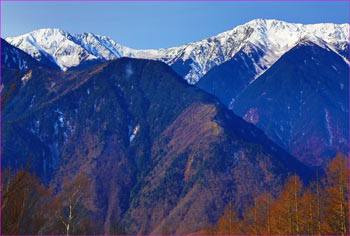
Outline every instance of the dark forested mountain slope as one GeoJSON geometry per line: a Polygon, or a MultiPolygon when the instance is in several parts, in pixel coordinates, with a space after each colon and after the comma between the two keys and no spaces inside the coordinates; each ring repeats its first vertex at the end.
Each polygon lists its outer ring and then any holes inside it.
{"type": "Polygon", "coordinates": [[[55,69],[59,69],[59,67],[53,62],[44,57],[40,60],[39,61],[33,58],[28,54],[20,49],[14,46],[13,46],[7,42],[5,40],[1,39],[1,66],[15,69],[19,69],[23,70],[28,69],[33,67],[42,66],[48,68],[55,69]]]}
{"type": "MultiPolygon", "coordinates": [[[[194,232],[204,227],[208,222],[215,223],[222,215],[225,205],[231,200],[238,210],[263,190],[277,194],[285,177],[291,173],[297,173],[306,179],[310,171],[302,164],[269,140],[259,129],[236,116],[214,97],[188,84],[168,66],[161,62],[146,60],[122,58],[92,67],[85,71],[58,72],[40,68],[33,68],[26,83],[19,83],[13,98],[7,103],[7,109],[2,112],[2,166],[23,167],[31,155],[31,168],[47,182],[58,189],[64,177],[70,178],[83,171],[89,176],[92,192],[86,205],[98,218],[103,220],[107,229],[110,223],[118,221],[133,233],[144,234],[161,234],[165,228],[174,234],[184,234],[194,232]]],[[[11,69],[5,69],[1,71],[3,78],[9,81],[16,71],[11,69]]]]}
{"type": "Polygon", "coordinates": [[[262,75],[258,78],[239,95],[232,105],[233,111],[246,120],[257,125],[274,141],[286,149],[295,157],[310,165],[320,165],[329,158],[335,156],[336,152],[348,153],[349,131],[348,121],[349,117],[349,65],[338,55],[328,48],[323,48],[311,42],[303,41],[284,55],[262,75]]]}
{"type": "Polygon", "coordinates": [[[6,42],[5,40],[1,39],[1,67],[5,67],[24,70],[35,66],[40,66],[40,63],[31,57],[31,56],[19,49],[6,42]]]}
{"type": "Polygon", "coordinates": [[[267,66],[261,66],[261,68],[256,65],[261,59],[264,54],[262,50],[252,44],[248,44],[239,51],[233,58],[226,62],[216,67],[215,67],[206,74],[204,76],[196,85],[203,90],[215,95],[227,106],[230,106],[235,99],[249,86],[250,82],[252,82],[259,72],[267,69],[267,66]]]}

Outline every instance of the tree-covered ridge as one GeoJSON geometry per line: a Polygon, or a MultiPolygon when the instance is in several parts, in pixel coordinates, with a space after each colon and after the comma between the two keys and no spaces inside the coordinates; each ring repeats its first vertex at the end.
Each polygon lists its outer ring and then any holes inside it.
{"type": "Polygon", "coordinates": [[[255,198],[252,202],[244,211],[240,213],[234,208],[232,204],[228,204],[224,214],[215,226],[209,226],[205,229],[199,232],[199,234],[217,235],[349,235],[349,159],[344,155],[339,153],[325,168],[325,175],[321,177],[316,176],[314,181],[305,186],[297,175],[290,176],[286,181],[278,197],[274,198],[272,194],[267,192],[255,198]]]}
{"type": "MultiPolygon", "coordinates": [[[[208,226],[197,234],[218,235],[349,235],[349,171],[348,158],[339,153],[325,168],[325,174],[321,177],[316,176],[314,181],[305,186],[297,175],[292,175],[286,180],[282,189],[277,198],[273,197],[274,193],[266,192],[253,199],[252,203],[243,210],[239,212],[232,203],[227,204],[224,214],[214,226],[208,226]]],[[[83,172],[71,180],[65,179],[63,185],[62,192],[56,193],[41,184],[39,179],[25,169],[12,175],[10,169],[3,169],[1,179],[1,213],[2,217],[1,226],[2,235],[35,234],[49,235],[53,234],[62,235],[103,234],[107,232],[114,235],[123,234],[128,234],[128,229],[122,226],[117,218],[112,221],[109,229],[105,230],[102,222],[94,219],[93,215],[85,206],[89,204],[91,191],[89,180],[83,172]]],[[[161,234],[170,234],[168,226],[163,226],[161,234]]]]}

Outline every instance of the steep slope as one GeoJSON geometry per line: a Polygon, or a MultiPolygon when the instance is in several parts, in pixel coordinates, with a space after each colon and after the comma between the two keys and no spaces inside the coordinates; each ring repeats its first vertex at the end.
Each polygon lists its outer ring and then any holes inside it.
{"type": "MultiPolygon", "coordinates": [[[[216,96],[226,105],[230,107],[237,97],[260,75],[269,67],[267,66],[263,68],[257,68],[256,65],[265,52],[251,45],[248,45],[249,50],[244,50],[245,48],[241,50],[230,60],[215,67],[205,74],[202,78],[196,85],[198,87],[216,96]]],[[[318,40],[316,44],[328,50],[333,50],[348,63],[349,53],[349,42],[342,42],[331,48],[318,40]]],[[[305,41],[309,41],[309,38],[303,38],[298,43],[305,41]]]]}
{"type": "Polygon", "coordinates": [[[253,67],[249,69],[254,71],[253,79],[269,67],[282,55],[291,48],[301,39],[307,37],[311,40],[321,45],[326,45],[336,52],[344,56],[344,43],[348,43],[349,33],[349,24],[340,25],[332,24],[318,24],[310,25],[294,24],[276,20],[256,19],[215,36],[203,40],[172,48],[155,50],[137,50],[120,45],[108,37],[88,33],[73,35],[58,29],[43,29],[31,32],[22,36],[6,38],[9,43],[23,50],[38,60],[45,60],[54,62],[63,70],[78,68],[85,68],[98,62],[123,57],[129,57],[161,60],[169,65],[181,76],[191,84],[195,84],[209,71],[216,66],[230,60],[240,52],[248,54],[252,51],[259,51],[258,57],[254,59],[253,67]]]}
{"type": "Polygon", "coordinates": [[[31,69],[41,67],[48,69],[52,68],[50,65],[44,64],[36,60],[26,53],[19,49],[6,42],[5,40],[1,39],[1,88],[1,102],[2,110],[7,108],[7,102],[14,97],[15,97],[21,87],[25,85],[31,78],[31,69]]]}
{"type": "Polygon", "coordinates": [[[9,68],[25,70],[33,67],[40,66],[40,63],[34,59],[26,53],[19,49],[11,45],[5,41],[6,40],[1,39],[1,66],[2,68],[6,67],[9,68]]]}
{"type": "Polygon", "coordinates": [[[222,215],[225,205],[231,200],[239,210],[256,195],[264,191],[278,192],[285,177],[291,173],[298,173],[305,178],[310,174],[307,168],[269,140],[259,129],[236,116],[214,97],[188,84],[163,62],[122,58],[95,66],[86,71],[54,72],[43,69],[33,69],[31,79],[21,88],[3,113],[2,134],[2,166],[23,166],[32,155],[32,168],[49,183],[58,188],[65,175],[69,178],[82,171],[88,174],[92,191],[90,201],[85,204],[97,217],[105,222],[106,232],[110,223],[117,220],[134,233],[143,234],[161,234],[165,228],[174,234],[184,234],[194,232],[202,228],[209,222],[214,223],[222,215]]]}
{"type": "Polygon", "coordinates": [[[203,76],[203,78],[195,85],[198,87],[212,94],[217,96],[227,107],[236,99],[238,95],[244,91],[254,79],[261,71],[261,69],[265,69],[268,67],[260,68],[260,69],[255,66],[259,61],[264,54],[264,52],[258,48],[254,47],[253,45],[249,45],[250,50],[244,50],[245,48],[236,53],[234,57],[228,61],[220,65],[215,67],[203,76]]]}
{"type": "Polygon", "coordinates": [[[328,48],[323,48],[311,42],[303,41],[281,57],[275,64],[249,86],[232,104],[232,108],[235,113],[264,130],[270,138],[290,152],[295,157],[310,165],[320,165],[330,157],[334,157],[337,151],[348,153],[349,131],[348,121],[349,115],[349,65],[338,55],[328,48]]]}

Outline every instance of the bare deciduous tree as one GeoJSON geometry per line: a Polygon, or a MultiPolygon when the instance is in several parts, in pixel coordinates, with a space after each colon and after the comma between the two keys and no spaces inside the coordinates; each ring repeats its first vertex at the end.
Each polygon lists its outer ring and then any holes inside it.
{"type": "Polygon", "coordinates": [[[58,197],[58,208],[56,212],[56,217],[64,226],[66,235],[71,235],[74,230],[74,226],[76,229],[81,219],[81,215],[83,208],[84,210],[83,204],[83,200],[87,199],[89,191],[88,190],[88,178],[84,173],[80,173],[74,178],[72,182],[68,182],[67,177],[64,181],[62,193],[58,197]]]}

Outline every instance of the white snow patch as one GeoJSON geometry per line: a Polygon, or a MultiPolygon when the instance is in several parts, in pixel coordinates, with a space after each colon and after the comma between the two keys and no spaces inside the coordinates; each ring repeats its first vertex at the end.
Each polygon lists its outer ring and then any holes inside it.
{"type": "Polygon", "coordinates": [[[127,64],[125,71],[127,78],[128,78],[133,74],[133,70],[130,62],[129,64],[127,64]]]}
{"type": "Polygon", "coordinates": [[[333,142],[333,135],[330,125],[330,120],[329,113],[327,109],[324,109],[325,113],[325,115],[326,127],[329,134],[329,145],[332,146],[333,142]]]}
{"type": "Polygon", "coordinates": [[[23,85],[27,85],[25,84],[31,79],[32,75],[32,71],[31,70],[26,74],[21,78],[21,79],[23,83],[23,85]]]}
{"type": "Polygon", "coordinates": [[[33,134],[38,134],[39,132],[40,121],[38,120],[37,120],[33,122],[33,127],[30,129],[33,134]]]}
{"type": "Polygon", "coordinates": [[[133,131],[129,138],[130,143],[130,145],[137,134],[140,128],[140,125],[137,125],[133,130],[133,131]]]}
{"type": "Polygon", "coordinates": [[[31,108],[33,104],[34,100],[36,96],[37,95],[33,95],[33,96],[30,103],[29,108],[31,108]]]}
{"type": "Polygon", "coordinates": [[[62,127],[63,129],[64,125],[64,117],[63,112],[61,112],[58,108],[55,110],[53,111],[59,114],[58,119],[60,127],[62,127]]]}

